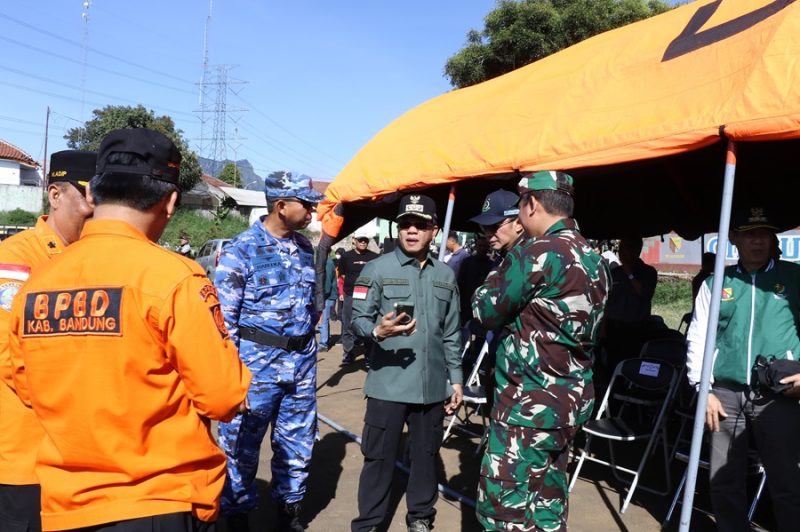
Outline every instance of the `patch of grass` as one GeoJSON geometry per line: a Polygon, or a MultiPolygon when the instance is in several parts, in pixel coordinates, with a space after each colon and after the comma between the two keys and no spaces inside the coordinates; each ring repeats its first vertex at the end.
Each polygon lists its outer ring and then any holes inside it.
{"type": "Polygon", "coordinates": [[[161,244],[168,243],[171,249],[175,249],[179,241],[179,235],[184,232],[188,235],[190,244],[196,252],[207,240],[217,238],[232,238],[249,227],[247,221],[236,216],[228,215],[221,219],[209,219],[192,210],[184,209],[178,209],[175,215],[167,226],[160,240],[161,244]]]}
{"type": "Polygon", "coordinates": [[[686,279],[662,276],[659,277],[652,303],[652,314],[661,316],[669,327],[673,329],[677,329],[684,314],[691,311],[692,307],[692,294],[691,281],[686,279]]]}
{"type": "Polygon", "coordinates": [[[18,225],[31,226],[35,225],[37,219],[40,214],[26,211],[19,208],[9,211],[0,211],[0,225],[18,225]]]}

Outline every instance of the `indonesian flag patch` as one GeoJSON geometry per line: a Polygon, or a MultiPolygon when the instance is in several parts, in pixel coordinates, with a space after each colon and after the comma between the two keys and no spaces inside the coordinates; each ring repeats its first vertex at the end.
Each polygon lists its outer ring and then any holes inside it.
{"type": "Polygon", "coordinates": [[[365,300],[367,296],[368,290],[368,286],[355,286],[353,292],[353,300],[365,300]]]}
{"type": "Polygon", "coordinates": [[[26,281],[30,274],[31,269],[29,266],[18,264],[0,263],[0,279],[12,279],[20,281],[26,281]]]}

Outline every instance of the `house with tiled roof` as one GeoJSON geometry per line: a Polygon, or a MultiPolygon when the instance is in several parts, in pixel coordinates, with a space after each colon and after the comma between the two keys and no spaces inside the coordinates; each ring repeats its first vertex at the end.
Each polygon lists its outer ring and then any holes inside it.
{"type": "Polygon", "coordinates": [[[31,156],[21,149],[7,141],[0,139],[0,184],[15,185],[30,185],[37,186],[41,185],[41,178],[38,171],[39,165],[31,156]]]}
{"type": "Polygon", "coordinates": [[[0,211],[8,211],[19,209],[34,213],[42,212],[43,189],[41,176],[39,172],[39,164],[27,153],[10,142],[0,139],[0,211]]]}

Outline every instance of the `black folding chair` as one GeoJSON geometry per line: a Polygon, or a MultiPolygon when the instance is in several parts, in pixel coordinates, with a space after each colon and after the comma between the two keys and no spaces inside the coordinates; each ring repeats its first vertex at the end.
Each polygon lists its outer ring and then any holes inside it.
{"type": "Polygon", "coordinates": [[[654,358],[626,359],[617,365],[595,418],[586,423],[583,429],[586,434],[586,443],[580,454],[577,465],[568,489],[573,489],[585,460],[609,466],[616,478],[627,483],[627,479],[620,477],[619,471],[633,476],[620,511],[625,512],[637,487],[661,495],[669,494],[670,484],[669,459],[666,425],[667,414],[684,370],[654,358]],[[661,491],[639,484],[644,467],[658,442],[662,444],[664,456],[665,489],[661,491]],[[613,446],[613,442],[631,442],[646,441],[646,446],[635,469],[629,469],[616,463],[613,446]],[[610,462],[590,455],[591,443],[595,437],[608,441],[610,462]],[[654,410],[654,415],[643,416],[640,412],[630,415],[630,406],[648,406],[654,410]],[[609,405],[610,400],[620,388],[624,389],[617,397],[618,406],[612,409],[609,405]]]}

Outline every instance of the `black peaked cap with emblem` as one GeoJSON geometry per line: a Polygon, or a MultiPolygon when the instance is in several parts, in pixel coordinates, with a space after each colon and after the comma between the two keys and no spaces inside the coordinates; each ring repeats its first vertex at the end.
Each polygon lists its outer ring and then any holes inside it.
{"type": "Polygon", "coordinates": [[[85,187],[95,174],[97,159],[97,152],[92,151],[64,150],[51,154],[48,176],[48,183],[63,182],[70,182],[85,187]]]}
{"type": "Polygon", "coordinates": [[[182,156],[176,145],[166,136],[156,131],[144,128],[117,129],[107,134],[101,143],[97,163],[97,174],[112,174],[147,175],[159,180],[177,185],[179,180],[180,166],[182,156]]]}
{"type": "Polygon", "coordinates": [[[437,211],[435,202],[429,196],[418,194],[407,194],[400,199],[398,213],[395,220],[398,221],[405,217],[418,217],[433,222],[437,221],[437,211]]]}

